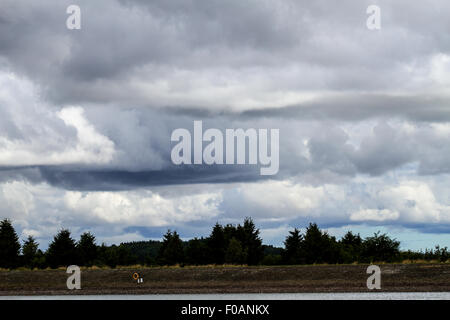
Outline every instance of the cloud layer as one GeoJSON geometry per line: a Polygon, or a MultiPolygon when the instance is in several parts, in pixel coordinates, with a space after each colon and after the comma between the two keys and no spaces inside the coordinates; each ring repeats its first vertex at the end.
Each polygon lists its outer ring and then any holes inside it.
{"type": "Polygon", "coordinates": [[[198,1],[80,0],[82,30],[67,30],[65,22],[70,1],[25,1],[1,0],[0,20],[0,183],[3,201],[0,214],[18,221],[22,235],[35,234],[45,243],[60,226],[72,227],[76,232],[94,228],[105,242],[157,236],[167,227],[179,227],[186,237],[205,234],[208,225],[218,220],[236,222],[247,216],[253,216],[271,241],[280,244],[287,229],[315,220],[328,228],[342,228],[353,225],[414,229],[424,233],[447,234],[450,230],[448,183],[450,168],[450,50],[449,21],[450,5],[442,0],[412,5],[407,1],[375,1],[381,8],[381,30],[371,31],[366,28],[366,9],[373,1],[341,1],[337,6],[325,1],[198,1]],[[170,159],[172,131],[178,127],[192,130],[193,120],[202,120],[205,128],[280,128],[280,171],[275,177],[260,177],[258,166],[174,166],[170,159]]]}

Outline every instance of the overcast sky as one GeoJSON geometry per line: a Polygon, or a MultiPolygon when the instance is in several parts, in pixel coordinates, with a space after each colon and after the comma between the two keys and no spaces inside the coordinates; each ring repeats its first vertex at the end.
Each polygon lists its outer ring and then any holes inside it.
{"type": "Polygon", "coordinates": [[[107,244],[161,237],[168,228],[178,230],[182,237],[207,236],[213,223],[240,223],[247,215],[254,219],[266,243],[281,245],[289,229],[302,228],[312,221],[339,238],[348,228],[367,236],[380,229],[401,240],[403,248],[420,249],[438,244],[450,246],[450,14],[450,2],[443,0],[412,3],[408,1],[326,1],[142,0],[50,1],[0,0],[0,217],[10,218],[22,239],[33,234],[44,249],[58,229],[69,228],[75,236],[89,230],[107,244]],[[280,129],[280,170],[276,176],[260,176],[256,166],[174,166],[170,160],[172,130],[179,128],[193,129],[193,120],[202,120],[204,128],[257,128],[280,129]],[[73,3],[81,8],[81,30],[68,30],[66,8],[73,3]],[[381,8],[381,30],[368,30],[366,8],[373,3],[381,8]]]}

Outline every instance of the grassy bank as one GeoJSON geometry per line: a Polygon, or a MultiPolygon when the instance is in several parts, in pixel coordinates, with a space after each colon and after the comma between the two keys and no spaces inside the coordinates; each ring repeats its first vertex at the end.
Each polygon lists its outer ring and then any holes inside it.
{"type": "MultiPolygon", "coordinates": [[[[368,291],[366,284],[367,276],[366,271],[367,265],[318,265],[314,266],[275,266],[267,267],[261,266],[255,267],[237,266],[167,267],[143,268],[139,266],[113,269],[88,268],[82,269],[82,290],[67,291],[66,284],[67,275],[64,269],[50,270],[22,270],[0,271],[0,295],[34,295],[69,294],[141,294],[174,293],[257,293],[262,292],[269,293],[292,292],[361,292],[368,291]],[[133,272],[138,272],[144,277],[144,283],[138,285],[132,278],[133,272]]],[[[450,291],[450,264],[384,264],[380,265],[382,273],[382,291],[424,292],[429,291],[450,291]]]]}

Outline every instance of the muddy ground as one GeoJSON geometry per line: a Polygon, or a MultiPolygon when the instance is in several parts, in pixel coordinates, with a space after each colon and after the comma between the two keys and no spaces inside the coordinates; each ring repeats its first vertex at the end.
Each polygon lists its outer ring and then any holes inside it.
{"type": "MultiPolygon", "coordinates": [[[[0,295],[51,295],[74,294],[117,294],[210,293],[291,293],[314,292],[364,292],[368,291],[366,283],[368,277],[366,273],[367,265],[318,265],[314,266],[278,266],[238,267],[234,266],[182,267],[137,268],[97,269],[82,269],[81,276],[81,290],[68,290],[66,286],[67,275],[64,269],[52,270],[24,270],[0,271],[0,295]],[[133,272],[139,272],[145,281],[139,284],[132,278],[133,272]]],[[[450,264],[382,264],[381,269],[381,291],[400,292],[423,292],[450,291],[450,264]]]]}

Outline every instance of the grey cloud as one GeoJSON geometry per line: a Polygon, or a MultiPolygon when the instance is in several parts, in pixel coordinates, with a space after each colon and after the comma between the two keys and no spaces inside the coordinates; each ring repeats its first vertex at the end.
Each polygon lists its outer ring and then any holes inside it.
{"type": "Polygon", "coordinates": [[[376,94],[358,93],[351,93],[344,95],[326,95],[311,102],[307,102],[301,105],[295,105],[276,108],[267,108],[260,110],[250,110],[240,113],[241,116],[252,118],[263,117],[311,120],[320,119],[327,120],[332,119],[340,121],[345,121],[354,122],[376,118],[406,118],[412,121],[427,122],[450,122],[449,96],[442,94],[433,94],[421,95],[417,94],[405,95],[376,94]]]}
{"type": "MultiPolygon", "coordinates": [[[[395,185],[390,173],[396,170],[402,177],[427,178],[429,186],[444,181],[450,171],[449,131],[450,115],[449,100],[450,42],[450,4],[437,0],[412,4],[408,1],[377,1],[382,10],[382,29],[374,33],[365,28],[366,7],[374,1],[340,1],[337,5],[326,1],[159,1],[120,0],[78,1],[82,11],[82,30],[66,30],[66,8],[72,1],[27,1],[1,0],[0,21],[0,76],[11,75],[18,81],[5,80],[0,87],[0,140],[0,148],[10,142],[27,145],[40,160],[48,153],[59,154],[77,146],[78,131],[55,115],[66,106],[75,105],[84,110],[83,119],[101,143],[110,142],[111,159],[100,163],[65,163],[61,165],[46,163],[19,167],[14,161],[0,168],[0,182],[28,181],[35,186],[52,184],[50,200],[37,194],[36,219],[28,223],[24,212],[23,229],[33,223],[56,228],[63,222],[81,230],[87,225],[93,226],[105,237],[126,232],[152,236],[161,230],[105,224],[87,214],[79,222],[75,214],[64,214],[66,208],[60,203],[66,190],[95,191],[121,191],[150,189],[171,199],[187,194],[199,193],[226,185],[220,215],[207,220],[186,222],[179,226],[188,236],[205,229],[205,225],[215,220],[239,222],[244,214],[255,216],[265,228],[280,227],[279,215],[289,216],[281,223],[297,226],[315,220],[323,226],[342,226],[349,223],[348,213],[357,208],[381,209],[388,205],[368,193],[377,178],[380,191],[389,184],[395,185]],[[205,128],[280,128],[280,172],[269,179],[260,176],[256,166],[173,166],[170,159],[170,133],[177,128],[191,129],[194,120],[203,120],[205,128]],[[267,205],[257,191],[256,203],[245,198],[232,184],[262,184],[271,179],[275,182],[288,181],[318,188],[329,184],[345,188],[344,200],[327,193],[318,207],[276,209],[285,203],[285,198],[267,205]],[[370,181],[360,184],[354,182],[368,177],[370,181]],[[46,211],[53,209],[56,215],[47,217],[46,211]]],[[[413,223],[406,218],[384,224],[416,228],[424,232],[448,232],[448,224],[413,223]]],[[[442,191],[433,209],[444,210],[448,192],[442,191]]],[[[304,189],[293,195],[294,205],[304,199],[304,189]]],[[[407,198],[408,204],[420,202],[407,198]]]]}
{"type": "Polygon", "coordinates": [[[115,155],[110,162],[105,164],[34,166],[40,173],[41,179],[59,187],[74,190],[124,190],[142,187],[183,184],[257,181],[263,179],[284,179],[294,177],[317,184],[341,181],[359,174],[381,175],[409,164],[418,163],[418,174],[434,174],[449,173],[448,162],[450,155],[443,146],[449,142],[447,136],[426,123],[418,124],[412,121],[392,118],[374,118],[370,121],[360,121],[362,133],[345,127],[349,122],[335,119],[322,120],[294,118],[258,115],[246,116],[231,113],[210,115],[205,118],[199,117],[201,112],[174,113],[174,110],[148,110],[140,108],[121,108],[112,106],[98,107],[86,108],[85,116],[90,123],[94,123],[96,130],[114,143],[115,155]],[[280,171],[276,176],[266,177],[260,176],[258,166],[211,166],[205,165],[183,166],[173,166],[170,157],[171,148],[175,145],[169,141],[171,133],[175,128],[184,128],[193,131],[193,120],[203,120],[203,128],[217,128],[223,131],[227,128],[280,128],[280,171]],[[413,129],[406,129],[409,125],[413,129]]]}
{"type": "MultiPolygon", "coordinates": [[[[416,71],[426,67],[431,55],[449,52],[448,37],[440,30],[448,30],[448,19],[438,19],[450,8],[442,1],[412,5],[406,1],[395,2],[380,1],[379,5],[383,8],[383,30],[378,33],[370,33],[365,27],[365,9],[370,2],[341,1],[337,6],[325,1],[242,2],[238,1],[149,1],[81,1],[83,28],[77,32],[65,29],[65,9],[70,1],[31,3],[19,3],[5,0],[0,35],[0,55],[6,58],[13,70],[23,72],[45,87],[47,97],[58,103],[106,103],[120,101],[154,107],[173,105],[169,93],[180,94],[186,98],[192,96],[191,88],[184,93],[177,88],[177,72],[191,71],[187,81],[203,73],[218,83],[212,85],[219,89],[232,80],[222,71],[231,70],[238,79],[259,70],[266,75],[265,83],[257,90],[287,91],[320,90],[347,91],[368,91],[407,87],[411,80],[411,73],[404,66],[410,64],[416,71]],[[167,96],[160,98],[146,96],[144,87],[167,81],[167,96]],[[138,71],[144,67],[148,68],[147,72],[138,71]]],[[[257,97],[259,93],[244,80],[239,85],[248,86],[246,96],[257,97]]],[[[223,101],[218,107],[225,109],[229,103],[223,101]]]]}
{"type": "Polygon", "coordinates": [[[114,191],[125,190],[148,187],[174,185],[181,184],[198,184],[248,182],[260,180],[263,178],[259,175],[259,169],[254,166],[250,167],[231,167],[225,168],[211,167],[205,166],[185,166],[181,168],[174,167],[161,170],[149,171],[101,170],[92,170],[68,168],[46,167],[41,167],[40,172],[43,180],[54,186],[70,190],[97,191],[114,191]]]}

